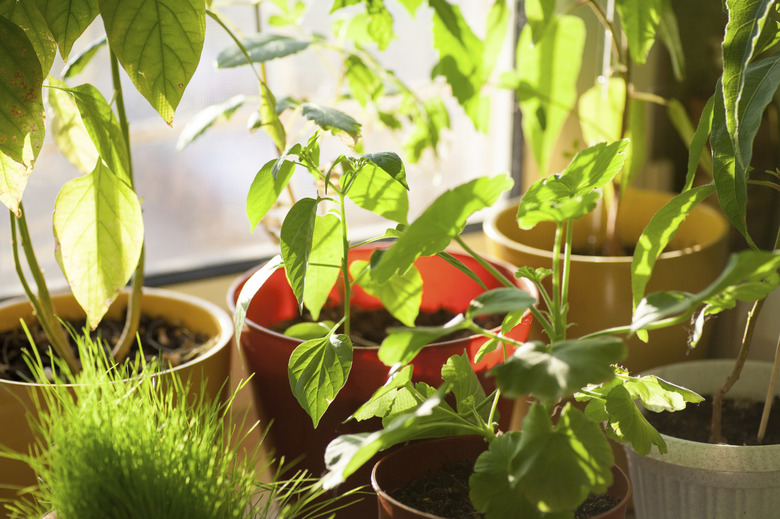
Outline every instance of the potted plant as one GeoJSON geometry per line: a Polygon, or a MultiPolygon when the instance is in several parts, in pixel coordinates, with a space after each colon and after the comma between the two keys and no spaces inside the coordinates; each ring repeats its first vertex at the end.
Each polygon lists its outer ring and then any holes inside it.
{"type": "MultiPolygon", "coordinates": [[[[527,277],[537,286],[546,308],[529,307],[519,291],[509,284],[477,296],[462,315],[441,327],[395,328],[381,346],[379,356],[392,370],[388,381],[352,417],[358,420],[380,416],[383,428],[373,432],[340,436],[329,445],[325,458],[330,471],[324,478],[326,486],[336,486],[379,451],[417,439],[477,434],[484,442],[469,482],[470,497],[475,509],[490,518],[515,517],[542,517],[549,512],[567,518],[590,494],[604,493],[613,480],[613,454],[601,424],[605,423],[611,438],[631,443],[637,451],[647,453],[653,444],[664,451],[665,443],[639,412],[635,399],[656,410],[676,410],[700,399],[696,394],[653,377],[632,377],[618,365],[628,353],[620,336],[629,333],[630,326],[604,330],[576,339],[567,339],[571,248],[573,241],[571,225],[596,205],[601,189],[623,166],[626,141],[600,144],[578,153],[562,174],[539,180],[527,192],[520,203],[520,225],[532,226],[542,221],[556,222],[556,246],[552,270],[522,267],[514,275],[527,277]],[[426,343],[459,327],[490,337],[496,347],[516,346],[514,353],[504,350],[506,361],[495,366],[488,374],[495,377],[496,391],[487,395],[478,383],[467,354],[450,357],[440,370],[445,383],[437,388],[411,381],[409,363],[426,343]],[[477,315],[522,311],[529,309],[548,335],[550,342],[532,341],[522,343],[476,325],[477,315]],[[502,396],[533,401],[519,431],[497,431],[494,412],[498,397],[502,396]],[[541,280],[551,276],[553,291],[547,291],[541,280]],[[587,403],[584,410],[573,404],[574,400],[587,403]]],[[[396,259],[415,254],[414,227],[428,224],[417,220],[372,267],[378,280],[407,266],[396,259]]],[[[380,480],[376,465],[374,481],[380,480]]],[[[654,322],[650,328],[666,325],[654,322]]],[[[425,463],[419,457],[414,464],[425,463]]]]}
{"type": "MultiPolygon", "coordinates": [[[[529,21],[517,41],[517,70],[505,75],[503,82],[517,92],[524,138],[542,177],[554,171],[571,150],[598,142],[630,138],[624,170],[606,185],[602,204],[575,224],[571,291],[576,302],[598,295],[599,305],[572,305],[570,316],[574,337],[630,321],[637,299],[631,294],[632,252],[650,218],[671,201],[673,194],[636,189],[633,183],[646,158],[647,125],[645,115],[648,107],[661,106],[668,114],[686,145],[690,145],[694,131],[680,102],[663,98],[638,86],[641,68],[647,69],[647,54],[657,40],[666,44],[677,74],[685,68],[676,22],[670,2],[615,2],[603,7],[601,2],[589,1],[576,6],[558,1],[558,15],[555,2],[526,2],[524,11],[529,21]],[[602,64],[585,62],[592,53],[582,51],[588,37],[592,43],[598,30],[605,38],[602,64]],[[587,91],[578,97],[578,82],[594,68],[601,71],[597,79],[587,91]],[[570,136],[569,114],[576,113],[580,131],[570,136]]],[[[654,268],[649,291],[675,289],[698,292],[714,280],[725,264],[728,253],[728,224],[715,208],[702,204],[690,213],[654,268]]],[[[516,225],[517,199],[488,213],[484,225],[491,253],[514,264],[550,268],[554,229],[550,223],[523,230],[516,225]]],[[[655,331],[650,348],[635,337],[628,339],[629,357],[624,363],[631,371],[707,354],[708,340],[691,353],[686,351],[687,330],[681,326],[655,331]]],[[[693,153],[688,185],[692,185],[693,173],[700,162],[693,153]]],[[[712,192],[693,190],[701,200],[712,192]]],[[[532,170],[530,159],[524,166],[524,173],[532,170]]],[[[537,325],[533,336],[542,334],[537,325]]]]}
{"type": "MultiPolygon", "coordinates": [[[[633,478],[638,484],[636,500],[638,517],[653,517],[661,514],[699,518],[705,510],[708,517],[773,515],[778,505],[775,474],[780,470],[777,445],[765,438],[775,387],[776,372],[771,365],[747,362],[754,327],[764,300],[778,286],[778,266],[777,239],[768,251],[757,249],[747,227],[748,185],[753,183],[777,189],[776,174],[753,170],[750,166],[756,137],[763,116],[780,83],[772,68],[779,58],[771,43],[779,31],[772,14],[776,7],[775,2],[748,2],[743,5],[725,4],[729,17],[723,40],[723,73],[700,124],[701,148],[708,135],[713,159],[713,183],[705,187],[717,192],[721,206],[735,228],[740,231],[751,248],[740,253],[708,289],[698,294],[674,293],[649,294],[638,306],[634,319],[634,326],[666,319],[692,320],[694,330],[692,337],[695,342],[703,319],[735,306],[738,301],[754,301],[746,322],[740,350],[736,361],[710,361],[684,371],[674,365],[658,369],[670,378],[707,394],[712,400],[712,415],[699,428],[704,430],[704,438],[677,437],[676,431],[666,436],[669,450],[666,456],[651,455],[647,460],[634,459],[629,450],[633,478]],[[734,434],[723,434],[722,429],[735,412],[726,410],[725,399],[727,394],[735,400],[765,402],[762,418],[750,427],[741,419],[738,429],[751,431],[745,445],[735,445],[734,434]],[[717,289],[741,276],[745,280],[741,287],[719,294],[717,289]],[[657,485],[659,473],[675,483],[661,488],[657,485]]],[[[660,218],[645,233],[651,243],[657,242],[662,228],[685,210],[664,220],[660,218]]],[[[644,251],[645,257],[653,259],[654,248],[644,251]]]]}
{"type": "MultiPolygon", "coordinates": [[[[229,317],[219,307],[180,296],[143,290],[144,242],[141,202],[135,193],[128,127],[119,69],[122,64],[135,86],[167,123],[172,123],[174,111],[199,61],[205,27],[205,5],[177,0],[165,4],[177,17],[165,15],[152,4],[139,5],[111,2],[43,6],[36,3],[9,2],[0,9],[0,29],[4,46],[0,83],[2,111],[15,115],[0,122],[0,157],[3,173],[0,183],[0,199],[10,211],[12,247],[16,270],[28,301],[5,306],[2,331],[17,329],[22,318],[32,327],[35,320],[48,336],[38,347],[48,348],[67,363],[72,373],[78,372],[79,360],[59,319],[80,319],[95,328],[107,313],[124,325],[123,332],[112,346],[111,356],[116,360],[125,359],[137,339],[142,299],[147,311],[188,322],[193,332],[210,334],[203,342],[213,349],[202,358],[209,366],[192,366],[176,371],[192,377],[210,376],[215,396],[229,374],[229,349],[225,348],[233,332],[229,317]],[[72,291],[68,296],[52,296],[36,257],[24,211],[23,192],[42,146],[45,114],[54,114],[53,135],[63,154],[84,174],[63,186],[54,207],[53,227],[57,243],[55,254],[72,291]],[[103,46],[108,52],[113,91],[110,104],[92,83],[69,87],[64,83],[77,75],[103,46]],[[99,15],[106,30],[106,37],[76,57],[71,54],[74,43],[99,15]],[[49,74],[58,49],[61,57],[71,61],[60,80],[49,74]],[[132,276],[132,288],[128,293],[120,294],[132,276]],[[49,107],[44,110],[44,91],[48,96],[49,107]]],[[[24,410],[17,400],[28,400],[34,386],[16,378],[14,382],[0,380],[0,404],[4,423],[15,425],[1,428],[0,442],[24,451],[31,438],[25,426],[24,410]]],[[[16,480],[17,469],[0,466],[0,484],[15,486],[29,484],[35,480],[16,480]]],[[[9,357],[23,357],[19,352],[4,352],[3,378],[7,377],[9,357]]]]}
{"type": "Polygon", "coordinates": [[[259,444],[251,446],[245,441],[250,431],[233,411],[234,393],[222,402],[209,398],[205,386],[191,392],[180,378],[168,377],[162,385],[158,368],[143,361],[133,369],[127,364],[114,364],[105,358],[105,344],[91,341],[88,335],[76,337],[83,368],[78,374],[68,373],[68,367],[61,363],[55,363],[53,375],[48,373],[40,357],[28,359],[40,386],[31,403],[30,424],[39,434],[33,449],[23,454],[7,448],[1,454],[18,459],[30,465],[42,483],[14,504],[6,506],[12,517],[58,517],[62,519],[114,516],[145,517],[261,518],[281,512],[287,517],[301,517],[335,508],[337,498],[318,505],[323,492],[316,480],[300,471],[287,480],[278,473],[265,484],[257,480],[256,470],[264,465],[259,444]]]}

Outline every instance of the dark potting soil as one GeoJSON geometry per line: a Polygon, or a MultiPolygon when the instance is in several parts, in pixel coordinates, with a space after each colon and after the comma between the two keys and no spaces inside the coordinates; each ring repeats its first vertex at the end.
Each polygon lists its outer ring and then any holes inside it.
{"type": "MultiPolygon", "coordinates": [[[[466,460],[459,460],[446,466],[441,470],[411,482],[406,486],[391,492],[391,496],[398,501],[417,510],[430,514],[449,519],[483,519],[484,515],[475,510],[470,500],[468,481],[473,469],[473,462],[466,460]]],[[[592,495],[575,511],[575,519],[588,519],[613,509],[620,500],[612,496],[606,495],[597,496],[592,495]]]]}
{"type": "MultiPolygon", "coordinates": [[[[656,413],[646,413],[647,420],[662,433],[678,438],[705,443],[709,441],[712,415],[712,398],[708,395],[704,395],[706,400],[696,405],[688,405],[683,411],[656,413]]],[[[722,415],[722,433],[725,443],[732,445],[757,445],[757,435],[763,410],[763,403],[744,400],[724,399],[722,415]]],[[[780,444],[780,398],[775,396],[765,438],[762,444],[780,444]]]]}
{"type": "MultiPolygon", "coordinates": [[[[139,340],[134,341],[127,359],[135,359],[141,348],[147,360],[158,358],[163,369],[175,367],[198,355],[210,338],[205,334],[193,332],[177,322],[170,322],[162,318],[142,314],[138,331],[139,340]]],[[[0,333],[0,379],[29,382],[34,378],[25,361],[23,351],[30,349],[30,343],[24,331],[20,328],[0,333]]],[[[94,338],[100,338],[113,348],[121,334],[124,320],[114,320],[105,318],[97,328],[89,334],[94,338]]],[[[36,348],[44,365],[49,368],[53,362],[48,353],[49,342],[39,325],[34,322],[29,328],[36,348]]],[[[84,329],[85,321],[70,323],[74,330],[79,331],[84,329]]],[[[78,354],[75,342],[70,336],[70,342],[74,353],[78,354]]]]}
{"type": "MultiPolygon", "coordinates": [[[[388,336],[386,330],[393,327],[403,327],[404,325],[383,308],[369,309],[351,308],[351,340],[355,346],[377,346],[388,336]]],[[[458,314],[444,308],[440,308],[433,312],[421,311],[416,321],[416,326],[439,326],[448,322],[458,314]]],[[[273,330],[282,333],[292,325],[307,322],[313,322],[312,316],[306,311],[301,315],[279,323],[272,327],[273,330]]],[[[475,322],[484,328],[491,329],[501,325],[504,315],[488,315],[475,318],[475,322]]],[[[337,323],[343,315],[341,307],[327,306],[322,309],[320,316],[320,321],[329,320],[337,323]]],[[[437,340],[440,342],[458,339],[470,336],[473,333],[466,330],[460,330],[437,340]]]]}

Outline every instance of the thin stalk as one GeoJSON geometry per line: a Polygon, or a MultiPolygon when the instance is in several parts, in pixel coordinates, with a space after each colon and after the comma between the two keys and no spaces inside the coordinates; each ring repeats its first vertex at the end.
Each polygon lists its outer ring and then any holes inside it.
{"type": "Polygon", "coordinates": [[[46,283],[34,252],[27,225],[23,206],[20,202],[19,210],[21,215],[17,218],[11,211],[12,250],[17,274],[29,301],[32,305],[41,327],[48,338],[54,351],[64,360],[72,373],[77,373],[81,370],[79,364],[69,344],[66,332],[57,318],[46,283]],[[37,296],[32,291],[26,280],[18,253],[19,241],[17,233],[17,226],[21,240],[21,245],[29,268],[33,276],[38,292],[37,296]]]}
{"type": "Polygon", "coordinates": [[[554,336],[550,337],[551,342],[565,338],[565,321],[562,321],[561,308],[562,303],[560,254],[563,237],[563,229],[559,224],[556,228],[552,253],[552,287],[553,305],[550,309],[551,316],[553,321],[554,336]]]}
{"type": "MultiPolygon", "coordinates": [[[[561,302],[568,302],[569,283],[571,262],[573,235],[573,224],[569,222],[564,223],[566,236],[564,246],[564,260],[561,275],[561,302]]],[[[567,322],[568,305],[565,304],[561,309],[561,318],[562,324],[567,322]]],[[[566,333],[565,323],[564,325],[563,333],[564,339],[566,333]]]]}
{"type": "Polygon", "coordinates": [[[344,334],[350,337],[351,285],[349,281],[349,260],[348,256],[350,248],[348,236],[348,231],[346,213],[346,195],[338,191],[339,200],[340,202],[339,206],[341,226],[343,254],[342,263],[342,271],[344,291],[344,334]]]}
{"type": "Polygon", "coordinates": [[[775,390],[778,374],[780,371],[780,337],[777,343],[772,373],[765,401],[761,420],[757,437],[757,441],[759,444],[763,444],[774,397],[775,390]]]}
{"type": "Polygon", "coordinates": [[[507,287],[512,288],[516,288],[516,284],[509,279],[491,264],[483,258],[470,247],[468,245],[461,236],[456,236],[455,241],[473,258],[502,284],[507,287]]]}
{"type": "Polygon", "coordinates": [[[492,430],[492,425],[494,422],[495,416],[497,412],[499,399],[501,394],[500,390],[496,388],[496,391],[488,418],[487,424],[492,430]]]}
{"type": "MultiPolygon", "coordinates": [[[[142,246],[139,260],[133,275],[131,290],[129,296],[126,317],[122,332],[112,352],[112,357],[117,363],[125,359],[136,337],[140,321],[142,290],[144,282],[145,247],[142,246]]],[[[127,169],[131,188],[135,189],[130,144],[129,126],[125,108],[118,61],[116,55],[111,50],[110,59],[113,85],[117,110],[118,121],[122,132],[128,159],[127,169]]]]}

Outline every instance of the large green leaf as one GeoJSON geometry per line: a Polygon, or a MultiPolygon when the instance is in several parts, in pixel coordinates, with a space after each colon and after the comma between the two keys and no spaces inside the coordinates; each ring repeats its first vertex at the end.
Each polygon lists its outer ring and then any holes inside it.
{"type": "Polygon", "coordinates": [[[322,416],[346,382],[352,365],[352,345],[350,339],[345,335],[330,335],[326,337],[304,342],[297,347],[290,356],[288,371],[291,389],[302,408],[312,417],[313,426],[316,428],[322,416]]]}
{"type": "Polygon", "coordinates": [[[263,219],[276,202],[279,196],[289,182],[295,170],[295,163],[280,158],[272,160],[266,163],[256,175],[250,187],[247,197],[247,213],[251,226],[253,231],[259,222],[263,219]],[[276,176],[273,175],[276,168],[276,176]]]}
{"type": "Polygon", "coordinates": [[[610,434],[621,442],[630,441],[633,449],[641,455],[647,455],[655,444],[661,454],[666,452],[665,442],[660,435],[651,425],[636,406],[630,394],[625,387],[619,385],[612,389],[607,396],[606,409],[610,416],[608,427],[610,434]]]}
{"type": "Polygon", "coordinates": [[[523,5],[524,9],[524,13],[528,24],[531,28],[534,43],[538,41],[544,33],[553,17],[555,8],[555,2],[540,0],[526,0],[523,5]]]}
{"type": "Polygon", "coordinates": [[[600,337],[597,338],[564,340],[548,345],[537,342],[529,342],[518,348],[508,360],[492,369],[490,373],[496,377],[496,384],[506,396],[518,398],[530,393],[543,401],[551,401],[568,396],[585,385],[599,383],[610,378],[614,375],[611,365],[622,361],[628,352],[622,341],[616,337],[600,337]]]}
{"type": "Polygon", "coordinates": [[[618,0],[617,7],[623,29],[626,35],[629,51],[633,60],[639,64],[644,64],[648,53],[654,42],[656,30],[661,17],[661,0],[618,0]]]}
{"type": "MultiPolygon", "coordinates": [[[[242,42],[252,63],[259,63],[283,57],[303,51],[310,45],[312,41],[297,39],[281,35],[263,33],[248,35],[242,42]]],[[[230,68],[249,64],[242,50],[236,45],[220,52],[216,60],[216,68],[230,68]]]]}
{"type": "Polygon", "coordinates": [[[303,198],[294,204],[285,218],[280,231],[281,245],[281,253],[286,269],[286,275],[295,296],[302,308],[304,291],[312,244],[317,206],[317,200],[309,198],[303,198]]]}
{"type": "Polygon", "coordinates": [[[475,212],[491,206],[498,200],[501,194],[512,186],[512,180],[503,174],[495,177],[484,177],[470,181],[442,194],[413,222],[397,242],[387,250],[373,272],[377,281],[382,283],[388,280],[393,274],[405,272],[419,256],[435,254],[444,250],[453,238],[460,234],[465,226],[468,217],[475,212]]]}
{"type": "Polygon", "coordinates": [[[425,345],[432,343],[438,339],[456,331],[466,328],[468,321],[460,314],[444,325],[435,327],[390,328],[387,336],[380,346],[378,357],[386,366],[393,366],[399,363],[404,364],[410,363],[425,345]]]}
{"type": "Polygon", "coordinates": [[[99,91],[93,85],[85,84],[69,90],[73,95],[83,122],[100,156],[112,172],[131,186],[132,180],[129,175],[130,163],[129,151],[127,147],[127,142],[117,119],[108,103],[99,91]]]}
{"type": "Polygon", "coordinates": [[[199,63],[205,35],[205,0],[98,0],[110,46],[138,90],[168,124],[172,124],[174,113],[189,82],[199,63]]]}
{"type": "Polygon", "coordinates": [[[601,142],[613,142],[621,139],[623,127],[623,116],[625,111],[626,91],[625,81],[621,78],[611,78],[607,83],[597,82],[581,95],[578,104],[578,113],[581,130],[587,146],[592,146],[601,142]]]}
{"type": "Polygon", "coordinates": [[[457,412],[463,416],[476,411],[485,422],[489,417],[490,411],[489,405],[477,410],[477,406],[485,400],[487,396],[472,366],[467,351],[462,354],[451,356],[443,366],[441,371],[443,380],[452,385],[452,392],[455,398],[457,412]]]}
{"type": "Polygon", "coordinates": [[[408,223],[407,217],[409,206],[407,191],[400,183],[396,181],[381,168],[370,162],[357,172],[349,188],[347,195],[353,202],[364,209],[404,225],[408,223]]]}
{"type": "Polygon", "coordinates": [[[384,89],[384,85],[381,78],[358,56],[354,54],[350,54],[344,61],[345,72],[345,77],[349,83],[349,90],[352,96],[365,108],[369,101],[375,101],[382,93],[384,89]]]}
{"type": "Polygon", "coordinates": [[[360,134],[360,124],[350,116],[343,112],[332,108],[312,103],[302,103],[302,112],[305,117],[314,122],[323,129],[328,130],[335,135],[341,132],[347,133],[351,138],[356,141],[360,134]]]}
{"type": "Polygon", "coordinates": [[[315,216],[314,227],[303,295],[303,302],[315,320],[319,319],[319,314],[336,282],[339,275],[344,251],[342,230],[340,218],[334,214],[328,214],[321,216],[315,216]]]}
{"type": "Polygon", "coordinates": [[[57,247],[57,258],[76,299],[84,309],[92,328],[97,325],[120,290],[126,285],[137,265],[143,245],[143,224],[140,201],[132,189],[102,164],[98,164],[93,172],[68,182],[61,190],[56,200],[53,223],[57,247]]]}
{"type": "Polygon", "coordinates": [[[601,143],[581,151],[575,156],[562,174],[543,178],[532,184],[521,200],[517,212],[518,225],[524,229],[531,229],[538,223],[544,221],[553,221],[559,223],[580,218],[593,209],[600,194],[596,191],[611,181],[623,166],[625,158],[624,151],[629,142],[624,140],[608,144],[601,143]]]}
{"type": "Polygon", "coordinates": [[[412,327],[419,313],[422,297],[423,280],[418,270],[414,266],[402,275],[396,276],[384,283],[379,283],[372,277],[370,268],[363,276],[359,275],[369,266],[368,261],[356,260],[351,263],[349,268],[351,276],[358,280],[358,284],[369,294],[378,297],[387,311],[406,326],[412,327]]]}
{"type": "Polygon", "coordinates": [[[57,45],[51,32],[36,3],[32,1],[0,0],[0,16],[4,16],[24,30],[26,35],[30,41],[41,64],[42,73],[45,77],[50,70],[56,55],[57,45]]]}
{"type": "Polygon", "coordinates": [[[63,155],[80,171],[84,174],[92,172],[100,159],[99,154],[81,117],[78,107],[72,94],[64,90],[66,87],[65,83],[54,78],[49,78],[49,85],[56,87],[48,89],[48,99],[54,115],[52,122],[52,134],[57,145],[63,155]]]}
{"type": "Polygon", "coordinates": [[[522,121],[523,134],[528,143],[542,176],[548,175],[550,161],[564,123],[575,105],[577,98],[577,84],[585,43],[585,26],[580,18],[572,16],[554,17],[540,40],[534,43],[530,27],[523,28],[517,46],[517,96],[523,116],[522,121]]]}
{"type": "Polygon", "coordinates": [[[14,213],[18,213],[22,195],[35,162],[42,145],[45,132],[42,93],[43,78],[40,64],[24,31],[5,17],[0,16],[0,201],[14,213]]]}
{"type": "Polygon", "coordinates": [[[98,0],[35,0],[53,35],[59,47],[61,56],[67,61],[73,44],[98,15],[98,0]]]}

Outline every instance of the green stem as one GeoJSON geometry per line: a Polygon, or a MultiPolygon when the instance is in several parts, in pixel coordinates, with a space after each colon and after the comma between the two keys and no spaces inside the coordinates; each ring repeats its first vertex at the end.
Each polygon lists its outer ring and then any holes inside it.
{"type": "MultiPolygon", "coordinates": [[[[140,321],[142,292],[144,281],[145,247],[142,246],[139,260],[133,275],[132,286],[129,296],[126,317],[123,329],[119,339],[112,352],[113,359],[117,362],[124,360],[129,352],[132,345],[135,341],[140,321]]],[[[118,61],[116,55],[111,50],[110,57],[113,87],[115,92],[114,98],[116,103],[118,120],[122,132],[128,159],[128,176],[131,188],[135,189],[130,142],[129,126],[125,108],[118,61]]]]}
{"type": "Polygon", "coordinates": [[[561,225],[557,225],[555,232],[552,254],[552,289],[553,305],[550,310],[553,328],[553,336],[549,337],[551,341],[562,340],[565,336],[565,322],[562,318],[562,297],[560,257],[563,238],[563,230],[561,225]]]}
{"type": "Polygon", "coordinates": [[[502,284],[507,287],[512,288],[516,288],[517,286],[514,282],[509,279],[491,264],[483,258],[465,243],[461,236],[456,236],[455,241],[473,258],[502,284]]]}
{"type": "MultiPolygon", "coordinates": [[[[573,222],[565,222],[565,229],[564,258],[561,276],[561,302],[568,302],[569,284],[573,237],[573,222]]],[[[564,328],[562,332],[565,339],[566,330],[565,325],[567,321],[568,306],[564,304],[560,310],[561,318],[564,328]]]]}
{"type": "Polygon", "coordinates": [[[351,289],[351,285],[349,281],[349,254],[350,246],[348,236],[348,231],[346,213],[346,195],[338,191],[339,201],[339,205],[342,239],[343,256],[342,261],[342,271],[344,291],[344,331],[345,335],[350,336],[351,289]]]}

